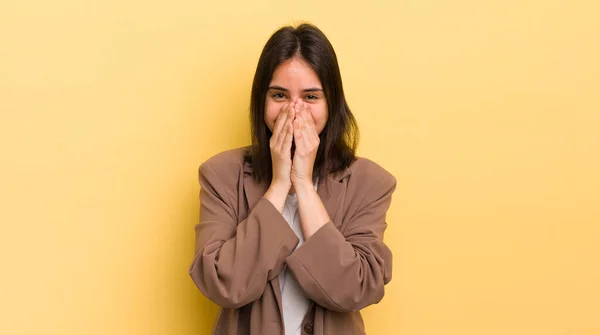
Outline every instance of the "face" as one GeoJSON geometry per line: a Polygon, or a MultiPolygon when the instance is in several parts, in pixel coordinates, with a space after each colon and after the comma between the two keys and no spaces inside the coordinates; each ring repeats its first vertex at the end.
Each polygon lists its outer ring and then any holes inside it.
{"type": "Polygon", "coordinates": [[[264,119],[268,127],[272,132],[277,118],[284,105],[296,100],[301,99],[305,104],[307,109],[314,119],[316,131],[320,134],[327,122],[328,116],[327,102],[319,79],[316,73],[304,60],[294,57],[284,62],[277,67],[274,72],[268,89],[266,98],[264,119]]]}

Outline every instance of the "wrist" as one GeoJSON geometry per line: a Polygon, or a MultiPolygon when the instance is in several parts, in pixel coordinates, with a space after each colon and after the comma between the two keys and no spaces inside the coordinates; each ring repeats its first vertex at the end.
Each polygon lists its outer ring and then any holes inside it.
{"type": "Polygon", "coordinates": [[[290,187],[286,187],[286,184],[275,183],[271,183],[267,191],[263,197],[270,201],[277,210],[281,213],[283,213],[283,209],[285,204],[290,187]]]}
{"type": "Polygon", "coordinates": [[[287,196],[292,186],[292,185],[291,181],[287,182],[284,182],[273,180],[270,185],[268,189],[268,192],[273,193],[279,195],[284,194],[287,196]]]}
{"type": "Polygon", "coordinates": [[[294,188],[296,192],[304,193],[312,191],[315,191],[313,183],[309,181],[299,181],[295,183],[294,184],[294,188]]]}

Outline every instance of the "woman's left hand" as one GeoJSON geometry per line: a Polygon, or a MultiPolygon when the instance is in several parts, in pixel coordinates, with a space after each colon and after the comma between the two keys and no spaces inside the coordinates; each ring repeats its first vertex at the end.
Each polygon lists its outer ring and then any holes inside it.
{"type": "Polygon", "coordinates": [[[310,109],[310,105],[305,103],[298,99],[294,105],[296,117],[293,123],[293,140],[295,144],[295,152],[293,158],[291,173],[291,181],[294,186],[298,186],[302,184],[313,185],[312,177],[314,164],[319,146],[320,141],[310,109]]]}

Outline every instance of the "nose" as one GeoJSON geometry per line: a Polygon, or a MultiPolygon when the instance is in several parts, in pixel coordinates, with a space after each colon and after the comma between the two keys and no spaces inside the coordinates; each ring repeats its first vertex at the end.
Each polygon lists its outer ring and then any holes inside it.
{"type": "Polygon", "coordinates": [[[302,99],[290,97],[289,105],[293,107],[297,106],[301,100],[302,99]]]}

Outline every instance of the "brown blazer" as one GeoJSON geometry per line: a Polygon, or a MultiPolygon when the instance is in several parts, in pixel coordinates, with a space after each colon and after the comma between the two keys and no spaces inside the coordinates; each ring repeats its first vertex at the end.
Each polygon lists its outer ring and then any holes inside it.
{"type": "Polygon", "coordinates": [[[280,212],[263,196],[269,187],[268,183],[258,184],[252,179],[252,167],[243,161],[245,147],[221,152],[202,163],[199,169],[200,195],[200,221],[196,228],[195,257],[189,271],[194,282],[203,294],[222,308],[213,331],[215,335],[284,335],[278,274],[286,264],[313,303],[304,319],[303,334],[327,335],[334,334],[365,334],[364,325],[359,310],[380,301],[384,295],[384,287],[392,278],[392,253],[383,241],[387,213],[397,180],[379,165],[365,158],[359,158],[344,171],[319,182],[317,191],[332,221],[328,222],[294,251],[299,240],[280,212]]]}

